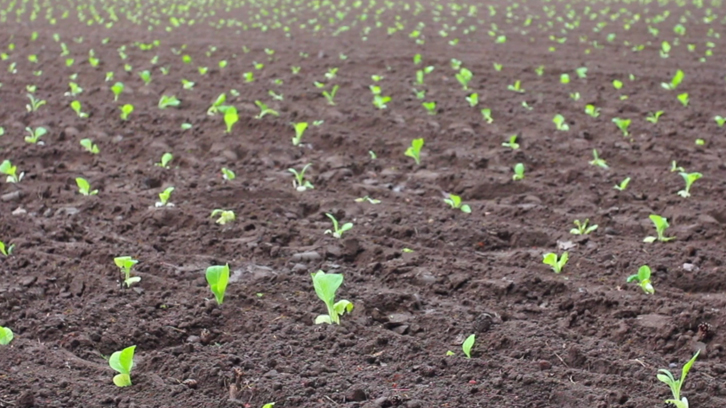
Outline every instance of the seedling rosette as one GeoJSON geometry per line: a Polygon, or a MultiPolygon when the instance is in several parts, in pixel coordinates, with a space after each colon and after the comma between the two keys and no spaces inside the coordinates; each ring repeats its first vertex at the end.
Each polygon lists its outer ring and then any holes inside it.
{"type": "Polygon", "coordinates": [[[117,351],[112,354],[109,359],[109,365],[111,368],[119,373],[113,379],[114,384],[118,387],[126,387],[132,385],[130,374],[134,365],[133,358],[136,346],[131,346],[120,351],[117,351]]]}
{"type": "Polygon", "coordinates": [[[474,335],[476,334],[470,334],[462,344],[462,350],[464,354],[465,354],[467,358],[471,358],[471,351],[474,345],[476,336],[474,335]]]}
{"type": "Polygon", "coordinates": [[[124,279],[123,283],[129,288],[132,284],[140,282],[141,278],[139,277],[131,277],[131,270],[139,261],[129,256],[122,256],[114,258],[114,262],[121,270],[124,275],[124,279]]]}
{"type": "Polygon", "coordinates": [[[210,289],[215,296],[216,301],[220,305],[223,303],[224,297],[229,280],[229,264],[223,265],[216,265],[208,267],[205,274],[207,282],[208,282],[210,289]]]}
{"type": "Polygon", "coordinates": [[[424,138],[412,139],[411,146],[406,149],[405,155],[414,159],[417,165],[421,164],[420,163],[420,152],[424,144],[424,138]]]}
{"type": "Polygon", "coordinates": [[[563,252],[563,254],[558,258],[557,254],[553,253],[548,253],[543,256],[543,263],[552,267],[553,271],[558,274],[562,272],[562,270],[568,261],[569,257],[568,252],[563,252]]]}
{"type": "Polygon", "coordinates": [[[673,404],[677,408],[689,408],[689,404],[686,397],[681,397],[681,390],[687,375],[699,354],[700,350],[694,354],[694,355],[683,367],[681,376],[679,380],[676,380],[671,372],[666,369],[660,369],[657,375],[657,379],[668,385],[672,393],[673,399],[666,400],[665,403],[673,404]]]}
{"type": "Polygon", "coordinates": [[[471,209],[469,205],[463,204],[460,196],[449,194],[448,198],[444,198],[444,202],[450,205],[454,209],[459,209],[466,214],[471,213],[471,209]]]}
{"type": "Polygon", "coordinates": [[[655,214],[651,214],[649,217],[655,226],[656,230],[657,236],[648,236],[644,238],[643,242],[650,243],[657,241],[663,242],[667,242],[676,239],[676,237],[665,237],[665,231],[669,226],[667,219],[655,214]]]}
{"type": "Polygon", "coordinates": [[[334,237],[339,239],[342,237],[343,233],[353,228],[354,224],[349,222],[340,226],[338,220],[330,213],[324,214],[329,218],[330,218],[333,224],[333,228],[331,231],[330,229],[325,231],[324,234],[330,234],[334,237]]]}
{"type": "Polygon", "coordinates": [[[5,346],[9,344],[13,339],[14,338],[14,334],[10,328],[0,326],[0,345],[5,346]]]}
{"type": "Polygon", "coordinates": [[[326,273],[320,270],[312,274],[312,278],[314,289],[317,295],[325,304],[329,314],[319,316],[314,320],[315,324],[340,324],[340,318],[343,314],[352,312],[354,307],[353,303],[347,300],[341,300],[335,303],[335,294],[343,282],[344,278],[342,274],[326,273]]]}
{"type": "Polygon", "coordinates": [[[649,266],[643,265],[638,269],[638,273],[630,276],[626,279],[627,283],[636,282],[646,294],[654,294],[654,289],[651,283],[650,276],[651,278],[651,270],[649,266]]]}

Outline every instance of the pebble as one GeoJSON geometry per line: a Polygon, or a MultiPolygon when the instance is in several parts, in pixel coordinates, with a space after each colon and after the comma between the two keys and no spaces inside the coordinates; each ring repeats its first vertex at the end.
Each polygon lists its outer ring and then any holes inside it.
{"type": "Polygon", "coordinates": [[[361,386],[357,385],[352,387],[346,392],[345,397],[345,401],[356,402],[364,401],[367,399],[366,390],[361,386]]]}

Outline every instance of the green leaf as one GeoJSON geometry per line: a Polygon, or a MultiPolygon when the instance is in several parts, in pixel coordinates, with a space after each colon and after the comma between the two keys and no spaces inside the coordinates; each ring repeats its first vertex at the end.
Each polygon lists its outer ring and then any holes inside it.
{"type": "Polygon", "coordinates": [[[134,364],[133,362],[133,358],[136,346],[135,345],[113,353],[109,359],[109,366],[121,374],[114,377],[114,382],[117,386],[122,387],[131,385],[130,374],[134,364]]]}
{"type": "Polygon", "coordinates": [[[7,345],[13,340],[14,336],[13,331],[9,328],[0,326],[0,345],[4,345],[3,346],[7,345]]]}
{"type": "Polygon", "coordinates": [[[475,342],[475,334],[471,334],[463,343],[462,345],[462,349],[467,358],[471,358],[471,350],[475,342]]]}
{"type": "Polygon", "coordinates": [[[330,307],[333,307],[336,292],[343,282],[344,278],[342,274],[337,274],[331,273],[327,274],[320,270],[313,274],[312,273],[312,278],[315,291],[317,295],[324,303],[330,307]]]}
{"type": "Polygon", "coordinates": [[[118,387],[126,387],[132,385],[130,377],[130,375],[126,374],[119,374],[115,376],[114,375],[113,380],[114,384],[118,387]]]}
{"type": "Polygon", "coordinates": [[[315,319],[314,324],[333,324],[329,315],[320,315],[315,319]]]}
{"type": "Polygon", "coordinates": [[[208,267],[206,271],[206,278],[212,292],[214,293],[217,303],[221,305],[223,302],[225,293],[229,280],[229,264],[224,265],[217,265],[208,267]]]}

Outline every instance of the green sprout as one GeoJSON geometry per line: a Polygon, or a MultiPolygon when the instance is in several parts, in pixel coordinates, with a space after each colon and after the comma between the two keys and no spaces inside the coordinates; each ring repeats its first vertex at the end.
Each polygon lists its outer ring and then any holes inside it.
{"type": "Polygon", "coordinates": [[[676,237],[666,237],[665,234],[666,229],[670,226],[666,218],[660,216],[652,213],[649,217],[655,226],[657,235],[657,237],[652,236],[648,236],[644,238],[643,242],[650,243],[657,241],[663,242],[667,242],[676,239],[676,237]]]}
{"type": "Polygon", "coordinates": [[[221,225],[224,225],[235,220],[236,218],[234,211],[228,210],[218,209],[212,210],[211,217],[213,218],[218,216],[219,218],[215,222],[221,225]]]}
{"type": "Polygon", "coordinates": [[[14,335],[11,329],[9,328],[0,326],[0,345],[5,346],[9,344],[13,339],[14,335]]]}
{"type": "Polygon", "coordinates": [[[558,258],[557,254],[551,253],[544,254],[543,263],[552,267],[553,271],[558,274],[560,273],[568,261],[569,257],[568,252],[563,252],[563,254],[558,258]]]}
{"type": "Polygon", "coordinates": [[[620,90],[623,86],[623,82],[619,80],[616,79],[612,81],[612,83],[613,87],[617,90],[620,90]]]}
{"type": "Polygon", "coordinates": [[[478,103],[478,94],[476,93],[472,93],[465,98],[468,103],[469,103],[470,107],[475,107],[478,103]]]}
{"type": "Polygon", "coordinates": [[[254,82],[254,73],[252,72],[245,72],[243,75],[245,82],[249,83],[254,82]]]}
{"type": "Polygon", "coordinates": [[[581,98],[581,96],[579,92],[573,92],[575,93],[570,93],[570,98],[574,100],[575,101],[579,101],[581,98]]]}
{"type": "Polygon", "coordinates": [[[674,76],[670,82],[671,83],[662,83],[661,85],[664,89],[671,90],[675,90],[680,84],[684,78],[685,76],[684,72],[682,70],[678,69],[674,75],[674,76]]]}
{"type": "Polygon", "coordinates": [[[162,95],[158,103],[158,107],[161,109],[165,109],[168,107],[177,107],[180,105],[181,101],[174,96],[170,96],[162,95]]]}
{"type": "Polygon", "coordinates": [[[491,109],[487,108],[483,108],[482,110],[481,108],[481,113],[484,120],[489,124],[493,123],[494,119],[492,118],[492,114],[491,109]]]}
{"type": "Polygon", "coordinates": [[[181,125],[181,129],[184,130],[188,130],[192,128],[193,126],[192,124],[188,123],[182,123],[181,125]]]}
{"type": "Polygon", "coordinates": [[[585,113],[590,116],[594,118],[597,118],[600,114],[600,109],[591,104],[587,104],[585,107],[585,113]]]}
{"type": "Polygon", "coordinates": [[[511,136],[507,142],[503,142],[502,145],[504,147],[508,147],[512,149],[512,150],[516,150],[519,149],[520,145],[516,142],[518,136],[516,134],[511,136]]]}
{"type": "Polygon", "coordinates": [[[30,103],[26,105],[26,110],[29,112],[35,112],[42,106],[46,104],[46,100],[37,99],[31,94],[30,93],[26,95],[29,99],[30,103]]]}
{"type": "Polygon", "coordinates": [[[293,187],[299,192],[303,192],[309,189],[314,189],[313,184],[309,181],[305,179],[305,173],[311,165],[310,162],[304,166],[300,172],[299,172],[293,168],[289,168],[288,171],[294,175],[293,183],[293,187]]]}
{"type": "Polygon", "coordinates": [[[464,354],[465,354],[467,358],[471,358],[471,351],[475,343],[475,338],[476,338],[475,334],[470,334],[465,340],[462,344],[462,350],[464,354]]]}
{"type": "Polygon", "coordinates": [[[94,154],[98,154],[100,151],[97,145],[93,143],[94,142],[90,139],[86,138],[85,139],[81,139],[80,142],[81,146],[86,149],[89,153],[94,154]]]}
{"type": "Polygon", "coordinates": [[[436,115],[436,108],[437,104],[434,100],[429,102],[422,102],[422,106],[425,108],[429,115],[436,115]]]}
{"type": "Polygon", "coordinates": [[[120,82],[116,82],[115,84],[111,86],[111,90],[114,95],[114,101],[118,101],[119,96],[123,91],[125,87],[123,83],[120,82]]]}
{"type": "Polygon", "coordinates": [[[7,175],[6,182],[9,183],[17,183],[21,181],[24,175],[24,172],[21,172],[19,176],[17,173],[17,167],[12,165],[11,160],[4,160],[0,165],[0,173],[7,175]]]}
{"type": "Polygon", "coordinates": [[[226,133],[231,133],[233,127],[239,120],[239,116],[237,110],[234,106],[226,106],[224,110],[224,120],[226,127],[226,133]]]}
{"type": "Polygon", "coordinates": [[[88,117],[88,113],[82,112],[82,106],[80,102],[76,100],[75,100],[70,103],[70,106],[75,113],[76,113],[78,117],[82,118],[86,118],[88,117]]]}
{"type": "Polygon", "coordinates": [[[90,185],[88,181],[85,179],[79,177],[75,179],[79,190],[79,193],[85,196],[93,195],[97,195],[98,194],[98,190],[97,189],[92,191],[90,189],[90,185]]]}
{"type": "Polygon", "coordinates": [[[508,85],[507,89],[514,92],[520,93],[524,93],[526,91],[525,90],[521,88],[521,82],[520,80],[516,80],[514,84],[510,85],[508,85]]]}
{"type": "Polygon", "coordinates": [[[13,244],[6,246],[5,242],[0,241],[0,253],[4,256],[6,257],[12,255],[15,245],[13,244]]]}
{"type": "Polygon", "coordinates": [[[284,99],[284,95],[281,93],[279,94],[272,90],[269,90],[268,93],[272,98],[274,100],[279,101],[283,101],[284,99]]]}
{"type": "Polygon", "coordinates": [[[414,159],[416,164],[420,166],[420,154],[421,150],[424,145],[424,138],[419,138],[417,139],[413,139],[410,148],[409,146],[405,152],[405,155],[414,159]]]}
{"type": "Polygon", "coordinates": [[[105,78],[105,82],[109,82],[114,79],[114,72],[107,72],[105,78]]]}
{"type": "Polygon", "coordinates": [[[627,187],[628,186],[631,179],[630,177],[626,177],[626,178],[619,183],[619,184],[614,186],[614,190],[615,189],[619,191],[624,191],[627,187]]]}
{"type": "Polygon", "coordinates": [[[576,228],[571,229],[569,233],[576,235],[587,235],[598,229],[598,225],[594,225],[588,226],[589,220],[588,218],[583,222],[577,219],[572,222],[575,224],[576,228]]]}
{"type": "Polygon", "coordinates": [[[222,168],[221,171],[223,179],[227,181],[231,181],[235,179],[236,178],[236,174],[231,170],[226,168],[222,168]]]}
{"type": "Polygon", "coordinates": [[[28,143],[33,144],[44,144],[39,139],[47,133],[47,129],[43,127],[39,127],[35,129],[28,127],[24,128],[29,135],[30,136],[25,136],[24,140],[28,143]]]}
{"type": "Polygon", "coordinates": [[[459,209],[466,214],[471,213],[471,209],[470,206],[462,203],[461,197],[453,194],[449,194],[448,197],[444,199],[444,202],[450,205],[454,209],[459,209]]]}
{"type": "Polygon", "coordinates": [[[78,84],[74,82],[70,82],[69,85],[70,91],[65,93],[65,96],[68,96],[75,97],[81,93],[83,92],[83,90],[78,84]]]}
{"type": "Polygon", "coordinates": [[[172,192],[174,191],[174,187],[167,187],[163,192],[159,193],[159,197],[160,201],[156,202],[155,205],[157,207],[173,207],[174,205],[175,204],[169,202],[170,197],[172,192]]]}
{"type": "Polygon", "coordinates": [[[208,67],[201,67],[201,66],[197,68],[200,75],[206,75],[206,74],[208,71],[208,67]]]}
{"type": "Polygon", "coordinates": [[[638,273],[630,276],[626,279],[626,283],[637,282],[643,291],[647,294],[654,294],[654,289],[651,283],[650,276],[651,278],[651,270],[649,266],[643,265],[638,269],[638,273]]]}
{"type": "Polygon", "coordinates": [[[575,71],[579,79],[584,79],[587,77],[587,73],[588,69],[587,67],[580,67],[575,70],[575,71]]]}
{"type": "Polygon", "coordinates": [[[362,202],[366,201],[370,203],[371,204],[377,204],[381,203],[381,200],[373,199],[368,196],[364,196],[366,197],[357,198],[356,197],[355,202],[362,202]]]}
{"type": "Polygon", "coordinates": [[[134,111],[134,106],[130,104],[125,104],[120,107],[121,113],[120,118],[123,120],[128,120],[129,115],[134,111]]]}
{"type": "Polygon", "coordinates": [[[673,160],[671,164],[671,168],[670,171],[673,172],[685,172],[685,169],[682,167],[677,165],[677,161],[673,160]]]}
{"type": "Polygon", "coordinates": [[[208,109],[207,111],[207,115],[213,116],[214,115],[219,112],[220,112],[220,108],[226,101],[226,93],[223,93],[219,95],[208,109]]]}
{"type": "Polygon", "coordinates": [[[454,75],[457,80],[462,86],[463,90],[469,90],[468,85],[471,80],[473,76],[472,72],[466,68],[461,68],[457,74],[454,75]]]}
{"type": "Polygon", "coordinates": [[[530,106],[527,102],[528,101],[522,101],[521,106],[525,108],[526,110],[531,111],[534,109],[534,108],[530,106]]]}
{"type": "Polygon", "coordinates": [[[601,159],[596,149],[593,149],[593,160],[589,162],[589,164],[595,166],[607,169],[609,167],[604,159],[601,159]]]}
{"type": "Polygon", "coordinates": [[[339,85],[335,84],[332,88],[330,92],[329,92],[325,90],[322,91],[322,94],[326,99],[329,105],[334,106],[336,105],[334,101],[334,99],[336,95],[339,88],[339,85]]]}
{"type": "Polygon", "coordinates": [[[194,88],[195,84],[195,82],[184,79],[181,79],[183,89],[187,90],[191,90],[194,88]]]}
{"type": "Polygon", "coordinates": [[[349,222],[339,226],[338,220],[330,213],[324,214],[329,218],[330,218],[333,224],[333,230],[326,230],[323,234],[332,234],[332,236],[339,239],[342,237],[343,233],[353,228],[354,224],[349,222]]]}
{"type": "Polygon", "coordinates": [[[677,98],[681,103],[684,107],[687,107],[689,103],[689,94],[687,93],[682,93],[677,96],[677,98]]]}
{"type": "Polygon", "coordinates": [[[723,127],[726,122],[726,117],[723,117],[718,115],[714,117],[714,121],[717,123],[718,127],[723,127]]]}
{"type": "Polygon", "coordinates": [[[560,82],[563,84],[569,84],[570,82],[570,78],[569,74],[565,73],[562,73],[560,77],[560,82]]]}
{"type": "Polygon", "coordinates": [[[210,289],[215,296],[216,300],[219,306],[223,303],[224,297],[229,280],[229,264],[223,265],[214,265],[207,268],[205,273],[207,282],[208,282],[210,289]]]}
{"type": "Polygon", "coordinates": [[[669,399],[664,402],[672,404],[677,408],[689,408],[689,406],[687,398],[680,395],[682,387],[685,381],[687,375],[699,354],[700,350],[694,354],[694,356],[683,366],[680,379],[676,380],[671,372],[666,369],[660,369],[657,375],[657,379],[668,385],[672,393],[673,399],[669,399]]]}
{"type": "Polygon", "coordinates": [[[295,75],[299,74],[301,69],[301,67],[299,66],[292,66],[291,69],[292,74],[295,75]]]}
{"type": "Polygon", "coordinates": [[[657,124],[664,111],[658,111],[654,112],[650,112],[647,114],[646,121],[647,121],[653,124],[657,124]]]}
{"type": "Polygon", "coordinates": [[[552,121],[556,126],[557,130],[563,131],[567,131],[569,130],[569,126],[566,122],[565,117],[560,114],[556,114],[558,115],[555,115],[552,121]]]}
{"type": "Polygon", "coordinates": [[[699,146],[702,146],[706,144],[705,140],[700,138],[699,138],[695,140],[695,144],[699,146]]]}
{"type": "Polygon", "coordinates": [[[387,107],[387,103],[391,101],[392,99],[390,96],[374,95],[373,102],[372,100],[373,105],[379,109],[386,109],[387,107]]]}
{"type": "Polygon", "coordinates": [[[109,357],[109,366],[118,373],[113,379],[114,384],[118,387],[126,387],[132,385],[130,373],[134,365],[133,358],[136,346],[135,345],[115,352],[109,357]]]}
{"type": "Polygon", "coordinates": [[[618,128],[623,134],[624,138],[630,135],[629,130],[628,130],[631,123],[631,119],[624,119],[616,117],[612,119],[612,121],[618,128]]]}
{"type": "Polygon", "coordinates": [[[543,76],[545,68],[545,66],[543,65],[541,65],[536,68],[535,67],[535,72],[537,75],[538,76],[543,76]]]}
{"type": "Polygon", "coordinates": [[[145,70],[141,72],[140,71],[139,75],[142,80],[147,87],[150,84],[151,80],[151,73],[149,70],[145,70]]]}
{"type": "Polygon", "coordinates": [[[343,314],[352,312],[354,307],[353,303],[347,300],[341,300],[335,303],[335,294],[343,282],[344,278],[343,274],[326,273],[320,270],[311,275],[315,292],[320,299],[326,304],[328,315],[319,315],[314,322],[316,324],[340,324],[340,318],[343,314]]]}
{"type": "Polygon", "coordinates": [[[132,284],[140,282],[141,278],[139,277],[131,277],[131,270],[139,261],[129,256],[123,256],[114,258],[114,262],[116,266],[120,268],[122,273],[124,274],[124,278],[123,283],[130,287],[132,284]]]}
{"type": "Polygon", "coordinates": [[[265,115],[270,114],[274,116],[279,116],[278,112],[274,110],[269,108],[267,105],[262,102],[256,99],[255,103],[258,107],[260,109],[260,113],[254,117],[257,119],[262,119],[265,115]]]}
{"type": "Polygon", "coordinates": [[[159,163],[155,163],[155,167],[156,166],[168,169],[169,167],[169,163],[173,160],[173,156],[171,153],[167,152],[162,155],[162,156],[159,163]]]}
{"type": "Polygon", "coordinates": [[[685,186],[684,190],[680,190],[677,194],[684,198],[690,197],[690,191],[692,184],[703,176],[701,173],[696,172],[692,173],[680,172],[679,174],[682,176],[685,182],[685,186]]]}
{"type": "Polygon", "coordinates": [[[299,123],[294,123],[292,124],[294,128],[295,132],[295,136],[292,138],[292,142],[293,146],[297,146],[301,144],[303,135],[306,130],[308,127],[308,123],[306,122],[297,122],[299,123]]]}
{"type": "Polygon", "coordinates": [[[513,168],[514,173],[512,177],[512,179],[516,181],[524,179],[524,175],[525,169],[524,165],[521,163],[517,163],[513,168]]]}

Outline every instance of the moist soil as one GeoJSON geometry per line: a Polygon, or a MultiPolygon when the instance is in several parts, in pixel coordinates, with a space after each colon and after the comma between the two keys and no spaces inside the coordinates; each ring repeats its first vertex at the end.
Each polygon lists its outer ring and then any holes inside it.
{"type": "MultiPolygon", "coordinates": [[[[258,407],[273,401],[276,407],[657,407],[671,395],[656,378],[658,368],[671,368],[675,375],[696,350],[702,350],[683,390],[694,407],[726,407],[724,350],[726,183],[726,138],[712,118],[725,112],[722,51],[702,63],[682,45],[667,59],[658,57],[659,41],[637,53],[617,42],[585,54],[575,35],[551,53],[545,35],[534,29],[536,39],[510,32],[506,44],[495,44],[484,27],[455,46],[433,34],[419,47],[406,35],[374,30],[366,42],[353,32],[334,36],[297,30],[288,39],[280,31],[231,33],[204,27],[151,33],[133,26],[108,30],[64,22],[56,27],[3,25],[1,47],[16,46],[2,68],[1,154],[26,174],[21,183],[0,185],[0,239],[16,245],[13,255],[0,260],[0,323],[16,332],[14,342],[0,349],[0,407],[258,407]],[[325,308],[313,291],[310,274],[318,270],[345,274],[338,298],[351,300],[356,308],[337,325],[313,325],[325,308]],[[106,357],[130,345],[137,345],[131,388],[115,388],[106,357]],[[428,115],[412,91],[417,51],[435,71],[426,76],[427,99],[438,102],[436,115],[428,115]],[[206,267],[229,263],[232,273],[223,305],[217,305],[205,282],[206,267]],[[221,115],[206,115],[211,102],[224,91],[241,118],[228,135],[221,115]],[[124,254],[140,260],[132,272],[142,281],[126,289],[112,258],[124,254]],[[655,233],[649,214],[666,216],[674,242],[646,244],[642,238],[655,233]],[[652,269],[655,295],[647,295],[625,279],[647,263],[652,269]],[[68,107],[68,76],[75,73],[84,93],[76,97],[90,117],[81,120],[68,107]],[[684,180],[670,169],[673,160],[690,172],[702,172],[687,200],[676,195],[684,180]],[[384,76],[379,86],[393,99],[385,110],[375,109],[369,88],[372,74],[384,76]],[[568,250],[571,258],[560,275],[542,263],[543,253],[568,250]],[[306,165],[314,190],[296,192],[288,169],[306,165]],[[475,74],[468,92],[461,89],[449,64],[454,57],[475,74]],[[324,232],[331,227],[326,212],[355,226],[339,240],[324,232]],[[22,140],[27,126],[48,128],[43,145],[31,145],[22,140]],[[413,138],[425,137],[420,166],[403,154],[413,138]],[[29,83],[47,104],[32,114],[25,111],[29,83]],[[116,103],[104,77],[109,70],[127,86],[116,103]],[[291,145],[292,122],[311,122],[300,146],[291,145]],[[575,218],[599,225],[589,236],[570,235],[575,218]],[[58,31],[77,62],[68,68],[52,35],[58,31]],[[234,210],[237,220],[222,226],[209,216],[213,209],[234,210]],[[312,82],[340,85],[332,107],[312,82]],[[452,209],[442,200],[449,193],[460,195],[472,214],[452,209]],[[663,90],[677,66],[687,74],[678,91],[663,90]],[[80,196],[74,178],[84,176],[99,195],[80,196]],[[176,95],[182,102],[178,108],[158,109],[160,95],[176,95]],[[257,119],[255,100],[261,100],[280,113],[257,119]],[[460,345],[469,334],[477,334],[471,359],[464,357],[460,345]],[[610,121],[613,117],[633,119],[628,138],[610,121]],[[160,192],[172,185],[171,207],[154,207],[160,192]],[[78,144],[85,137],[97,142],[101,153],[92,156],[78,144]],[[566,117],[570,131],[556,131],[552,119],[556,113],[566,117]],[[161,39],[161,47],[143,52],[132,44],[161,39]],[[165,151],[175,155],[168,169],[154,165],[165,151]],[[472,90],[479,93],[479,106],[471,109],[463,98],[472,90]],[[120,104],[136,106],[128,121],[119,119],[120,104]],[[594,148],[608,164],[607,169],[590,165],[594,148]],[[514,182],[511,168],[523,162],[526,178],[514,182]],[[646,113],[664,110],[657,125],[644,121],[646,113]],[[584,115],[586,103],[601,108],[598,119],[584,115]],[[501,146],[513,134],[519,135],[519,150],[501,146]],[[691,105],[683,108],[674,95],[688,91],[691,105]],[[193,64],[184,64],[176,51],[185,45],[193,64]],[[102,62],[96,69],[86,61],[90,48],[102,62]],[[225,182],[219,168],[233,169],[238,178],[225,182]],[[137,72],[152,70],[152,82],[145,87],[137,72]],[[478,110],[489,107],[495,122],[486,124],[478,110]],[[612,187],[628,176],[633,180],[623,193],[612,187]],[[588,66],[587,79],[578,79],[573,70],[588,66]],[[337,78],[326,80],[325,71],[338,66],[337,78]],[[181,79],[195,81],[194,90],[183,90],[181,79]],[[518,79],[526,93],[506,89],[518,79]],[[270,99],[269,90],[284,94],[283,102],[270,99]],[[560,84],[561,73],[571,73],[571,84],[560,84]],[[244,83],[244,72],[254,72],[255,82],[244,83]],[[120,60],[117,49],[124,44],[128,60],[120,60]],[[17,74],[6,72],[9,62],[17,62],[17,74]],[[612,80],[623,80],[623,90],[614,90],[612,80]],[[366,195],[381,203],[355,202],[366,195]],[[197,66],[211,68],[201,76],[197,66]]],[[[629,32],[614,24],[612,32],[636,45],[652,39],[643,25],[629,32]]],[[[706,38],[695,23],[684,40],[706,38]]],[[[593,21],[573,33],[592,33],[593,21]]]]}

